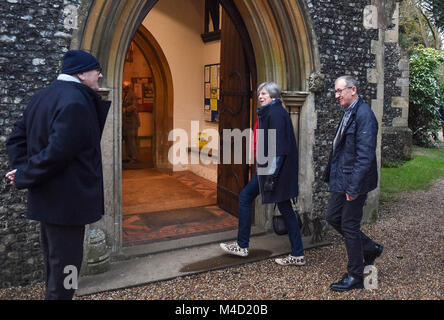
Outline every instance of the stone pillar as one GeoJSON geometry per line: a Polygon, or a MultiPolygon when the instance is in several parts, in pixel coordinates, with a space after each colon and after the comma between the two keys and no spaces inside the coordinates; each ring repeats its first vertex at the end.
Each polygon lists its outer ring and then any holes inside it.
{"type": "MultiPolygon", "coordinates": [[[[108,270],[110,261],[110,247],[107,240],[109,232],[107,228],[107,220],[109,220],[107,214],[109,206],[106,205],[107,199],[107,191],[106,193],[109,177],[105,173],[105,168],[103,168],[104,174],[105,210],[105,214],[103,218],[97,222],[86,226],[85,231],[84,252],[84,256],[81,274],[85,275],[101,273],[108,270]]],[[[103,166],[112,159],[111,152],[106,147],[109,143],[103,143],[103,139],[106,139],[106,132],[102,136],[102,158],[103,166]]],[[[108,89],[100,88],[98,92],[102,99],[108,100],[110,90],[108,89]]],[[[106,129],[103,131],[110,131],[106,129]]]]}
{"type": "Polygon", "coordinates": [[[408,128],[409,88],[409,67],[407,55],[402,52],[398,44],[399,10],[399,3],[394,1],[373,0],[372,5],[368,7],[367,17],[372,17],[363,23],[368,28],[379,29],[380,36],[378,46],[381,50],[384,75],[383,76],[384,91],[383,98],[383,116],[380,125],[380,129],[382,138],[381,147],[381,162],[395,162],[401,160],[410,158],[410,152],[412,144],[412,131],[408,128]]]}
{"type": "MultiPolygon", "coordinates": [[[[393,79],[395,89],[399,95],[392,96],[390,101],[388,101],[392,110],[397,110],[396,117],[386,120],[391,121],[392,126],[388,126],[385,122],[382,128],[382,149],[381,151],[382,163],[387,162],[396,162],[400,160],[407,160],[411,158],[412,136],[412,132],[408,125],[409,101],[409,61],[407,55],[400,52],[400,58],[397,64],[396,61],[387,61],[386,65],[390,63],[395,64],[399,70],[399,76],[393,79]]],[[[394,44],[399,51],[400,49],[398,43],[394,44]]]]}
{"type": "Polygon", "coordinates": [[[93,224],[94,225],[87,226],[85,230],[85,239],[86,249],[84,254],[85,258],[83,262],[82,271],[81,273],[84,275],[88,275],[102,273],[108,270],[110,265],[110,251],[109,247],[106,242],[105,232],[101,229],[93,224]]]}
{"type": "Polygon", "coordinates": [[[325,85],[324,81],[325,75],[315,72],[310,75],[309,92],[291,91],[284,91],[282,95],[284,104],[290,115],[293,125],[297,142],[299,155],[299,194],[297,203],[294,204],[294,208],[300,216],[302,221],[301,231],[303,237],[308,237],[309,244],[321,243],[325,237],[326,227],[326,222],[318,216],[313,214],[313,192],[312,185],[314,180],[313,163],[313,142],[310,137],[314,137],[314,127],[317,119],[313,118],[314,99],[312,94],[323,91],[325,85]]]}
{"type": "MultiPolygon", "coordinates": [[[[377,154],[379,170],[383,161],[395,161],[407,157],[411,144],[411,131],[408,127],[408,75],[408,60],[402,57],[401,50],[398,44],[399,3],[393,0],[372,0],[371,5],[366,6],[364,13],[364,19],[363,23],[365,28],[378,30],[378,40],[372,40],[372,52],[376,57],[376,67],[368,70],[367,78],[369,83],[375,83],[377,87],[377,97],[371,103],[372,108],[378,120],[379,125],[377,154]]],[[[370,194],[364,212],[364,221],[372,221],[376,219],[379,199],[379,188],[370,194]]]]}
{"type": "MultiPolygon", "coordinates": [[[[371,53],[375,55],[376,64],[375,68],[369,68],[367,71],[367,81],[376,85],[376,99],[372,99],[370,105],[378,122],[379,129],[381,128],[384,109],[384,30],[380,25],[382,21],[380,15],[383,11],[382,2],[377,0],[372,2],[372,4],[365,7],[363,16],[364,16],[363,24],[365,29],[374,29],[378,30],[378,40],[372,40],[371,45],[371,53]]],[[[377,189],[369,193],[367,201],[364,209],[363,222],[367,222],[376,220],[378,215],[379,199],[379,186],[377,189]]],[[[376,153],[378,164],[378,173],[380,177],[381,152],[381,130],[378,130],[377,145],[376,153]]]]}

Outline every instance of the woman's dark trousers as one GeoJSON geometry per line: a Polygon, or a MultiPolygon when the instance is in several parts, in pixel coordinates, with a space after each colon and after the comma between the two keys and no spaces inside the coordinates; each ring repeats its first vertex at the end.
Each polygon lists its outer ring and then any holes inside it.
{"type": "MultiPolygon", "coordinates": [[[[252,203],[259,194],[260,192],[257,174],[254,174],[248,184],[244,188],[239,195],[239,202],[240,210],[239,215],[238,238],[238,245],[242,248],[248,248],[251,230],[252,203]]],[[[301,236],[297,218],[289,200],[281,202],[277,203],[278,209],[283,216],[288,230],[288,233],[291,246],[291,254],[294,256],[303,256],[304,254],[301,236]]]]}

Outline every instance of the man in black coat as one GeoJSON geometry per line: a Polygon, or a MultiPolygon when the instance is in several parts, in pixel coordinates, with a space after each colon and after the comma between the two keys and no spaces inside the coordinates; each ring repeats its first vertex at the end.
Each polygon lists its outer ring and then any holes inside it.
{"type": "Polygon", "coordinates": [[[81,50],[71,50],[65,54],[62,66],[62,74],[48,87],[36,94],[28,105],[22,117],[15,125],[6,145],[12,171],[8,172],[6,176],[18,189],[28,189],[28,205],[27,218],[40,221],[42,247],[44,255],[46,279],[46,288],[45,299],[71,299],[77,286],[77,277],[80,272],[83,256],[83,246],[85,225],[98,221],[104,213],[103,175],[100,142],[105,122],[110,106],[110,102],[103,101],[96,92],[99,88],[98,81],[102,76],[99,62],[90,54],[81,50]]]}
{"type": "Polygon", "coordinates": [[[350,76],[342,76],[335,81],[335,96],[340,104],[344,109],[344,115],[339,125],[334,139],[329,161],[324,177],[325,182],[329,182],[329,189],[331,196],[325,219],[344,237],[348,258],[347,274],[337,283],[332,284],[330,288],[336,291],[346,291],[357,288],[363,288],[363,273],[365,265],[372,265],[374,261],[382,252],[383,246],[375,243],[360,230],[360,225],[362,218],[364,205],[367,198],[367,193],[377,188],[378,177],[376,153],[378,124],[372,109],[358,96],[356,80],[350,76]]]}

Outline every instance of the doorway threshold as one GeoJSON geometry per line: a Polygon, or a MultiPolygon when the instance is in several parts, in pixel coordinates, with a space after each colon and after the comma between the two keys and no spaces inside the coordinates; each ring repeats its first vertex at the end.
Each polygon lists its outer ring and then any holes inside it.
{"type": "MultiPolygon", "coordinates": [[[[166,240],[144,244],[139,244],[123,247],[119,253],[112,258],[113,261],[118,261],[130,259],[163,252],[188,248],[214,243],[238,239],[237,238],[237,228],[235,229],[226,231],[210,233],[202,235],[192,236],[170,240],[166,240]]],[[[251,236],[257,236],[265,234],[264,229],[258,227],[252,226],[251,231],[251,236]]]]}
{"type": "MultiPolygon", "coordinates": [[[[188,247],[181,250],[169,250],[164,247],[166,251],[148,254],[149,250],[129,252],[127,254],[143,254],[147,256],[134,257],[130,259],[110,263],[110,269],[103,273],[94,275],[85,275],[80,277],[78,289],[75,296],[83,296],[101,292],[110,291],[144,285],[155,282],[167,280],[194,274],[246,264],[287,254],[291,251],[287,235],[279,236],[273,233],[264,233],[252,236],[250,240],[250,254],[246,257],[235,256],[224,253],[215,241],[233,239],[234,232],[213,237],[213,241],[206,244],[196,242],[194,247],[188,247]]],[[[311,237],[303,237],[304,250],[331,244],[325,240],[319,243],[311,243],[311,237]]],[[[126,248],[133,250],[135,248],[126,248]]]]}

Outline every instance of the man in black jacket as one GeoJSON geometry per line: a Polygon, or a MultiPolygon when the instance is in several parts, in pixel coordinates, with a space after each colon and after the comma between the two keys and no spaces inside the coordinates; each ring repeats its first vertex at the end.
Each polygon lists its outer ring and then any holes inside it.
{"type": "Polygon", "coordinates": [[[45,261],[46,287],[45,299],[71,299],[77,286],[77,279],[82,263],[85,225],[98,221],[104,213],[103,176],[100,140],[111,102],[104,102],[96,92],[99,88],[98,81],[102,76],[99,62],[90,54],[81,50],[71,50],[65,54],[62,66],[62,72],[52,84],[34,96],[28,105],[22,117],[15,125],[6,145],[12,171],[5,175],[18,189],[28,189],[28,206],[27,217],[32,220],[40,221],[42,247],[45,261]]]}
{"type": "Polygon", "coordinates": [[[358,95],[356,80],[350,76],[342,76],[335,81],[335,96],[340,104],[344,109],[344,115],[339,125],[334,139],[331,153],[324,180],[329,183],[329,189],[331,196],[325,219],[344,237],[348,258],[347,274],[337,283],[331,284],[330,289],[337,291],[346,291],[357,288],[363,288],[363,271],[365,265],[372,265],[375,259],[382,253],[383,247],[369,239],[360,229],[364,205],[367,198],[367,193],[373,190],[377,187],[378,176],[376,154],[378,123],[372,110],[358,95]]]}

